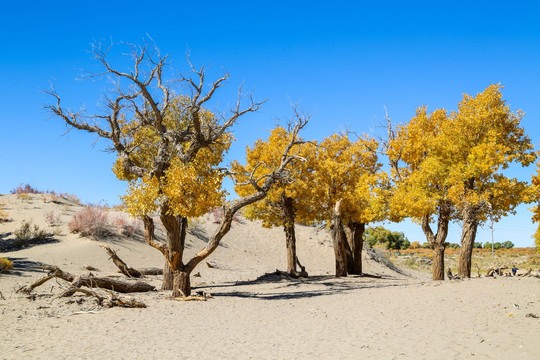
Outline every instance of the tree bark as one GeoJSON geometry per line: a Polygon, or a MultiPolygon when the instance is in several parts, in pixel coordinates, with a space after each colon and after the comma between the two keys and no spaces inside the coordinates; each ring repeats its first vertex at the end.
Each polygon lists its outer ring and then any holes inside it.
{"type": "Polygon", "coordinates": [[[458,272],[459,276],[470,278],[471,276],[472,254],[478,226],[477,208],[473,206],[467,206],[463,211],[463,225],[461,239],[461,245],[458,272]]]}
{"type": "Polygon", "coordinates": [[[287,257],[287,273],[296,273],[297,270],[296,265],[296,249],[295,226],[294,201],[293,198],[285,196],[284,192],[281,197],[281,206],[283,225],[286,239],[287,257]]]}
{"type": "Polygon", "coordinates": [[[437,233],[434,235],[429,223],[429,215],[422,216],[421,223],[422,229],[431,247],[434,251],[433,263],[432,270],[433,280],[444,280],[444,251],[447,244],[445,241],[448,233],[448,226],[450,218],[451,204],[443,201],[439,203],[438,216],[437,233]]]}
{"type": "Polygon", "coordinates": [[[347,271],[348,274],[355,274],[354,269],[354,261],[353,250],[352,250],[354,246],[352,236],[353,238],[353,235],[351,229],[347,226],[343,226],[343,228],[345,235],[346,240],[344,241],[345,257],[346,257],[347,271]]]}
{"type": "Polygon", "coordinates": [[[347,259],[345,249],[346,236],[343,228],[341,212],[341,200],[336,202],[333,214],[332,223],[332,235],[335,255],[336,267],[336,277],[347,276],[347,259]]]}
{"type": "Polygon", "coordinates": [[[164,272],[162,284],[162,290],[172,290],[176,293],[175,282],[175,272],[183,268],[183,254],[187,229],[187,218],[179,216],[170,215],[168,205],[164,204],[162,208],[160,219],[166,231],[167,247],[167,255],[164,267],[164,272]]]}
{"type": "Polygon", "coordinates": [[[434,252],[433,261],[433,280],[444,280],[444,260],[445,244],[438,244],[433,247],[434,252]]]}
{"type": "Polygon", "coordinates": [[[352,260],[352,266],[349,266],[349,273],[353,274],[362,275],[362,260],[361,255],[363,247],[363,236],[365,229],[365,224],[352,221],[350,221],[348,225],[350,231],[349,232],[352,260]]]}
{"type": "Polygon", "coordinates": [[[187,297],[191,295],[190,272],[180,271],[175,271],[174,274],[173,297],[187,297]]]}

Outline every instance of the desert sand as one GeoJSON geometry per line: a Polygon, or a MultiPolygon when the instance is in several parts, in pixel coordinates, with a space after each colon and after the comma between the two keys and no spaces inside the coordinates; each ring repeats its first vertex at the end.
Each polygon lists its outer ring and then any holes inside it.
{"type": "MultiPolygon", "coordinates": [[[[13,261],[15,268],[9,273],[0,275],[0,316],[2,327],[0,359],[366,359],[540,359],[540,319],[533,316],[540,316],[540,280],[536,278],[505,277],[433,282],[427,274],[404,270],[397,272],[364,252],[364,272],[370,276],[334,277],[333,250],[328,232],[311,227],[297,226],[298,257],[309,273],[309,278],[297,279],[261,275],[286,268],[284,235],[281,229],[264,229],[258,221],[235,224],[218,249],[207,259],[212,268],[203,263],[195,270],[201,277],[192,277],[193,289],[213,295],[208,301],[179,301],[170,299],[170,292],[158,291],[131,295],[149,307],[142,309],[97,307],[92,298],[80,294],[69,298],[56,298],[64,283],[54,279],[33,291],[33,296],[16,293],[17,289],[43,276],[40,264],[55,265],[74,274],[89,273],[83,267],[90,265],[98,269],[94,274],[103,276],[117,273],[117,269],[99,244],[106,243],[127,263],[134,267],[163,267],[162,254],[146,244],[140,235],[133,238],[117,236],[98,241],[69,233],[66,223],[81,207],[65,201],[53,202],[40,195],[32,195],[26,200],[13,195],[0,195],[0,202],[11,221],[0,223],[0,244],[7,244],[23,220],[30,221],[49,231],[53,231],[44,220],[44,213],[52,211],[61,218],[54,240],[18,250],[6,248],[0,255],[13,261]]],[[[204,247],[206,239],[216,226],[209,215],[198,220],[187,242],[187,257],[204,247]]],[[[160,276],[149,276],[144,280],[160,288],[160,276]]],[[[128,216],[120,212],[110,211],[109,218],[128,216]]]]}

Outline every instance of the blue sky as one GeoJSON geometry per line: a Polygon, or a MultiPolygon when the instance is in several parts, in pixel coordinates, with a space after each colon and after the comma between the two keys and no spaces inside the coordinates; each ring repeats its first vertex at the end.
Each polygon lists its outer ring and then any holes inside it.
{"type": "MultiPolygon", "coordinates": [[[[540,8],[535,2],[460,1],[442,2],[329,2],[311,1],[262,3],[250,1],[228,2],[161,2],[157,5],[139,1],[47,2],[4,3],[0,15],[0,148],[1,157],[0,193],[6,193],[21,183],[30,183],[35,187],[75,193],[85,201],[116,203],[126,187],[110,171],[114,156],[103,151],[107,143],[94,143],[95,137],[73,131],[64,137],[65,127],[59,119],[49,119],[42,106],[50,100],[40,92],[53,83],[68,105],[76,109],[84,104],[90,110],[94,109],[107,82],[76,81],[83,70],[98,70],[87,51],[94,40],[137,42],[149,34],[163,51],[171,56],[172,66],[178,72],[187,72],[185,54],[189,47],[193,64],[207,66],[209,79],[228,71],[232,77],[213,105],[216,110],[226,110],[234,100],[238,85],[243,82],[246,89],[252,90],[256,99],[269,99],[260,112],[242,118],[235,129],[236,139],[228,159],[243,159],[245,146],[262,137],[279,121],[283,124],[291,115],[290,104],[299,102],[302,109],[312,114],[312,121],[303,136],[319,139],[346,127],[359,133],[376,134],[378,125],[384,118],[384,105],[395,122],[407,122],[419,105],[455,109],[463,93],[476,94],[492,83],[503,83],[503,94],[513,110],[522,109],[527,115],[522,124],[536,145],[540,142],[540,26],[537,20],[540,8]]],[[[525,205],[516,214],[495,225],[495,241],[510,240],[521,246],[530,246],[535,228],[525,205]]],[[[411,241],[425,241],[420,228],[414,224],[402,223],[389,226],[404,232],[411,241]]],[[[512,169],[519,178],[528,179],[535,169],[512,169]]],[[[453,225],[448,241],[459,242],[460,225],[453,225]]],[[[491,241],[491,232],[479,231],[478,241],[491,241]]],[[[113,58],[121,66],[125,59],[113,58]]]]}

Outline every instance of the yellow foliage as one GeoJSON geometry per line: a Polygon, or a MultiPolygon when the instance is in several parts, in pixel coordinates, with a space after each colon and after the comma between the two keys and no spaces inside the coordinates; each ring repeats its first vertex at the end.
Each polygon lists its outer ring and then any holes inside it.
{"type": "Polygon", "coordinates": [[[536,250],[539,251],[540,251],[540,224],[536,231],[533,237],[534,237],[536,250]]]}
{"type": "Polygon", "coordinates": [[[506,177],[503,172],[513,161],[527,167],[537,158],[530,140],[519,123],[524,115],[520,112],[512,113],[502,98],[501,85],[491,85],[482,92],[473,97],[465,94],[456,111],[449,114],[443,109],[438,109],[428,115],[426,107],[420,107],[409,123],[397,129],[396,137],[389,143],[389,157],[404,164],[399,173],[393,172],[394,178],[398,180],[391,203],[392,212],[404,216],[409,216],[419,220],[422,216],[436,213],[440,202],[450,203],[458,211],[468,206],[474,206],[480,209],[479,220],[485,220],[490,212],[495,221],[510,212],[520,203],[527,200],[529,192],[527,184],[516,179],[506,177]]]}
{"type": "MultiPolygon", "coordinates": [[[[312,143],[304,143],[292,149],[290,154],[296,154],[298,158],[289,165],[289,176],[278,180],[276,184],[272,187],[265,198],[244,208],[243,214],[246,218],[263,220],[263,227],[282,226],[284,220],[281,213],[280,204],[282,195],[293,198],[295,203],[295,217],[298,222],[310,223],[315,219],[310,206],[312,199],[312,183],[310,179],[309,159],[314,155],[315,147],[312,143]]],[[[237,184],[234,189],[241,197],[252,194],[257,190],[247,182],[253,172],[253,179],[259,180],[258,185],[262,185],[265,179],[264,175],[270,173],[280,166],[284,150],[290,142],[292,134],[284,128],[279,126],[272,130],[269,138],[265,141],[258,139],[252,148],[248,147],[246,151],[246,166],[241,165],[237,162],[233,162],[232,171],[237,174],[237,184]]]]}
{"type": "Polygon", "coordinates": [[[341,206],[344,222],[352,221],[360,223],[367,223],[383,219],[386,211],[387,193],[387,175],[380,170],[381,165],[375,151],[378,146],[377,141],[367,137],[351,141],[347,135],[334,134],[324,139],[317,148],[317,154],[311,165],[314,170],[314,181],[311,187],[312,198],[317,209],[318,220],[323,221],[331,219],[333,206],[338,200],[342,200],[341,206]]]}
{"type": "Polygon", "coordinates": [[[0,272],[7,272],[13,269],[13,262],[6,258],[0,257],[0,272]]]}
{"type": "MultiPolygon", "coordinates": [[[[207,213],[210,209],[221,205],[227,193],[221,187],[224,175],[218,168],[233,139],[230,133],[224,132],[218,141],[209,146],[199,149],[194,158],[184,163],[179,156],[191,146],[192,142],[188,140],[182,143],[183,149],[170,148],[166,149],[166,155],[169,159],[167,167],[161,175],[141,178],[128,174],[124,170],[124,159],[118,157],[113,167],[113,171],[119,179],[129,181],[127,194],[121,198],[131,215],[138,216],[155,212],[165,201],[170,215],[179,215],[185,217],[197,217],[207,213]]],[[[130,161],[137,166],[147,169],[149,173],[160,151],[161,139],[154,126],[142,124],[135,118],[129,121],[125,119],[121,120],[121,133],[130,151],[130,161]]],[[[191,124],[187,121],[186,108],[189,101],[186,97],[179,97],[173,100],[164,121],[164,127],[169,129],[178,130],[186,129],[191,124]]],[[[203,131],[208,131],[217,124],[213,114],[208,111],[203,111],[200,120],[203,131]]]]}

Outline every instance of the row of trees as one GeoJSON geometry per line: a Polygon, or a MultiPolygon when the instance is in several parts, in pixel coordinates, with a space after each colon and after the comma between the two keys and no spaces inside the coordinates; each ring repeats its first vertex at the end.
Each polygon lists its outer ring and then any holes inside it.
{"type": "MultiPolygon", "coordinates": [[[[506,177],[501,171],[514,161],[528,167],[536,158],[532,145],[520,126],[521,113],[512,113],[502,98],[500,85],[492,85],[476,97],[465,96],[457,111],[449,113],[442,109],[430,113],[422,106],[409,123],[395,128],[388,122],[388,138],[381,142],[367,136],[337,133],[319,141],[301,139],[299,133],[310,118],[294,109],[295,120],[288,128],[277,126],[266,140],[259,140],[247,150],[245,165],[235,161],[228,170],[222,167],[223,158],[233,140],[231,129],[240,117],[258,110],[264,103],[251,100],[243,107],[240,90],[235,105],[228,115],[214,113],[205,108],[219,88],[225,84],[228,74],[207,85],[205,68],[197,69],[190,64],[191,72],[174,79],[166,79],[167,59],[154,46],[131,46],[134,67],[123,72],[111,64],[107,51],[96,45],[91,50],[104,71],[94,76],[107,75],[117,85],[105,98],[106,112],[98,114],[72,111],[61,105],[61,98],[54,89],[48,93],[57,101],[46,107],[70,128],[87,131],[107,140],[118,156],[113,170],[118,178],[129,182],[129,188],[123,199],[129,211],[143,220],[146,241],[165,257],[163,289],[172,289],[175,296],[188,296],[191,292],[190,275],[194,268],[214,251],[229,230],[235,213],[245,207],[244,216],[253,219],[261,219],[264,226],[279,226],[284,228],[287,247],[287,272],[298,275],[294,223],[329,224],[334,242],[337,276],[362,273],[361,251],[366,224],[383,220],[399,221],[404,218],[411,218],[420,224],[434,253],[433,279],[444,279],[444,252],[449,221],[463,221],[459,274],[470,277],[471,255],[477,227],[489,218],[495,221],[513,211],[516,205],[532,197],[527,183],[506,177]],[[218,206],[225,206],[221,223],[206,246],[190,259],[183,259],[188,218],[199,216],[218,206]],[[226,206],[222,181],[227,174],[233,178],[239,198],[226,206]],[[159,215],[166,231],[166,243],[158,241],[154,234],[154,214],[159,215]],[[379,160],[381,152],[390,160],[391,172],[385,172],[379,160]],[[437,222],[437,232],[430,229],[433,222],[437,222]]],[[[404,242],[404,236],[390,236],[391,247],[404,242]]]]}

